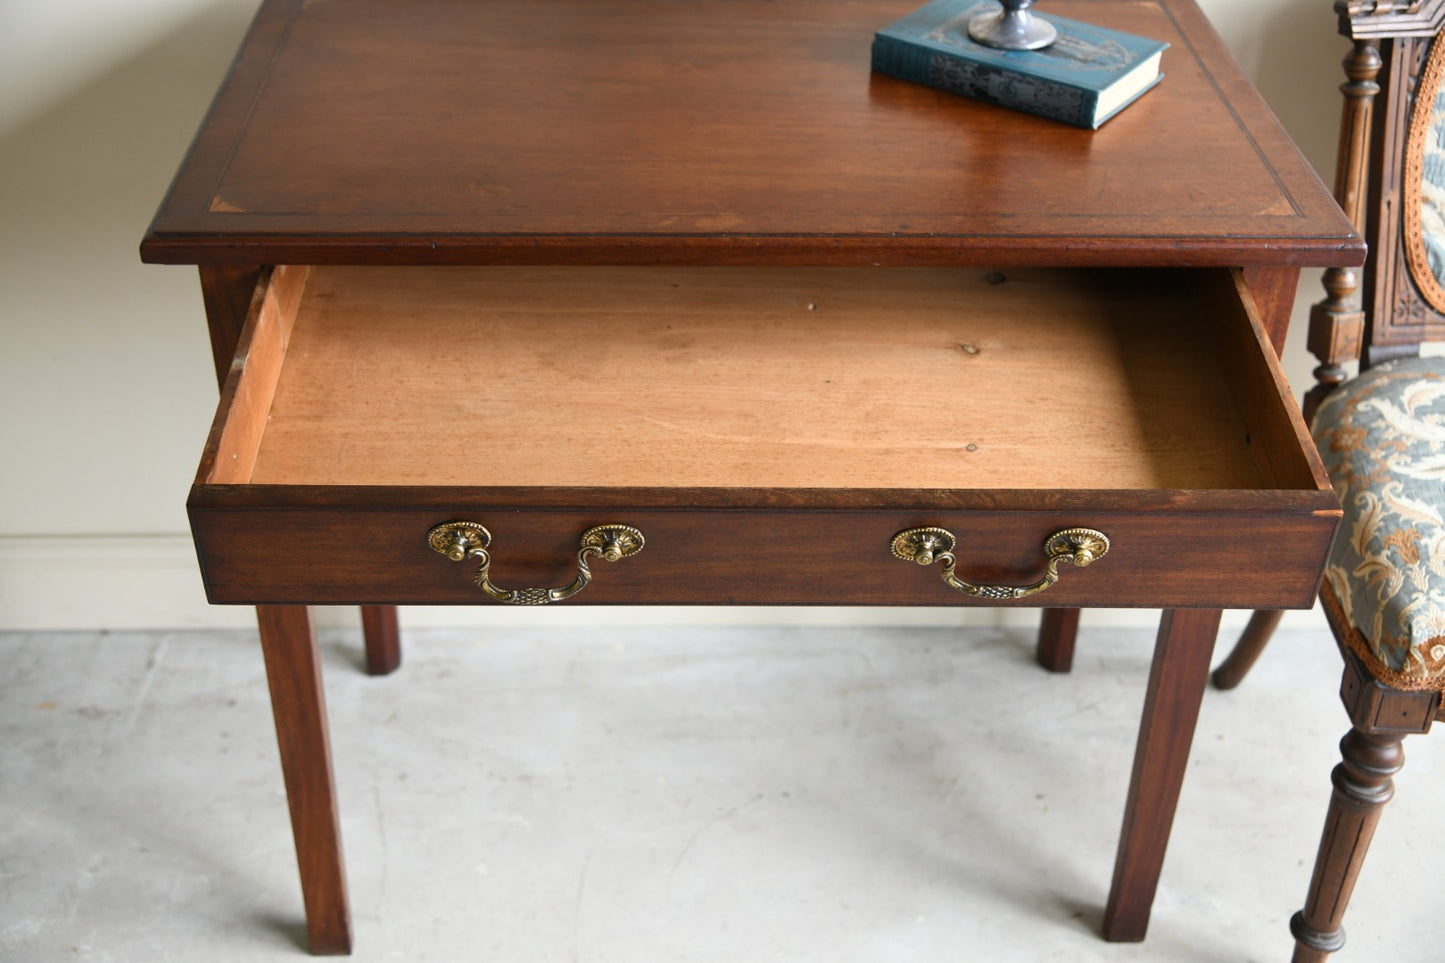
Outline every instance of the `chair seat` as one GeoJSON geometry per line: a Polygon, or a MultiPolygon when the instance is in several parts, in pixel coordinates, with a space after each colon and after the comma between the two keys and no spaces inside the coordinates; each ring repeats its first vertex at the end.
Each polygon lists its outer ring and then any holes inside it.
{"type": "Polygon", "coordinates": [[[1445,689],[1445,358],[1411,358],[1379,365],[1331,392],[1314,415],[1313,434],[1345,513],[1325,574],[1328,592],[1346,624],[1341,627],[1347,642],[1381,681],[1403,689],[1445,689]]]}

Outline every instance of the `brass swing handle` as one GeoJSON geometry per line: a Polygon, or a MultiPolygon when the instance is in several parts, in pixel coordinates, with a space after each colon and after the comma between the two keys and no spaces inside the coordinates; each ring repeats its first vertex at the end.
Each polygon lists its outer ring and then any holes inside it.
{"type": "Polygon", "coordinates": [[[1044,548],[1047,565],[1045,576],[1037,582],[1024,586],[980,585],[958,578],[955,574],[957,562],[954,551],[957,541],[954,534],[943,528],[926,527],[906,530],[895,535],[891,543],[892,554],[898,558],[927,566],[940,559],[943,563],[941,575],[944,582],[961,593],[972,597],[1004,600],[1021,598],[1041,592],[1050,587],[1059,579],[1058,565],[1066,561],[1077,567],[1084,567],[1103,557],[1110,549],[1110,541],[1102,532],[1085,528],[1067,529],[1053,533],[1045,540],[1044,548]]]}
{"type": "Polygon", "coordinates": [[[593,527],[582,534],[578,554],[578,574],[572,582],[560,588],[533,588],[503,589],[491,583],[489,573],[491,558],[487,550],[492,536],[483,525],[472,522],[458,521],[437,525],[428,531],[427,542],[432,549],[454,561],[463,561],[469,557],[481,560],[474,580],[481,590],[499,602],[516,605],[538,605],[561,601],[575,595],[587,586],[593,577],[587,561],[591,555],[613,562],[636,554],[644,548],[645,540],[640,530],[626,525],[612,524],[593,527]]]}

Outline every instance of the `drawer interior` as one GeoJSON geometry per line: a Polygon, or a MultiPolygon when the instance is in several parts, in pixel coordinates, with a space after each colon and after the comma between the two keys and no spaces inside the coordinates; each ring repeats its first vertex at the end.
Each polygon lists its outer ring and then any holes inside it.
{"type": "Polygon", "coordinates": [[[1321,476],[1286,387],[1260,336],[1247,295],[1229,271],[1007,269],[449,268],[279,267],[254,311],[199,481],[211,484],[290,485],[757,488],[1227,490],[1320,487],[1321,476]]]}

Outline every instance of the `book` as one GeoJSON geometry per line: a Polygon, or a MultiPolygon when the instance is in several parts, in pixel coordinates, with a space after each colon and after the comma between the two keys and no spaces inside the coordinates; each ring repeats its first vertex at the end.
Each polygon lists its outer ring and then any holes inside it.
{"type": "Polygon", "coordinates": [[[968,24],[976,16],[999,10],[999,5],[991,0],[934,0],[875,34],[872,51],[873,71],[1086,128],[1095,130],[1161,80],[1160,62],[1166,43],[1055,16],[1031,15],[1045,19],[1058,30],[1058,39],[1040,50],[1004,50],[980,44],[969,37],[968,24]]]}

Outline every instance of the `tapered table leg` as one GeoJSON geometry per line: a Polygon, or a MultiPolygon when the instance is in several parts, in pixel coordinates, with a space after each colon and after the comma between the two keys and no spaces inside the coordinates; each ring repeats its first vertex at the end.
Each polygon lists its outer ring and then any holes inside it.
{"type": "Polygon", "coordinates": [[[1036,653],[1037,662],[1050,672],[1065,673],[1071,671],[1080,616],[1080,609],[1043,609],[1036,653]]]}
{"type": "Polygon", "coordinates": [[[1187,763],[1221,615],[1220,610],[1171,610],[1163,612],[1149,679],[1111,893],[1104,917],[1104,937],[1114,942],[1136,942],[1144,940],[1187,763]]]}
{"type": "Polygon", "coordinates": [[[303,606],[260,606],[257,614],[301,879],[311,952],[315,954],[345,954],[350,952],[350,921],[319,658],[309,611],[303,606]]]}
{"type": "Polygon", "coordinates": [[[361,612],[368,674],[376,676],[390,674],[400,666],[401,660],[398,614],[395,606],[361,606],[361,612]]]}

